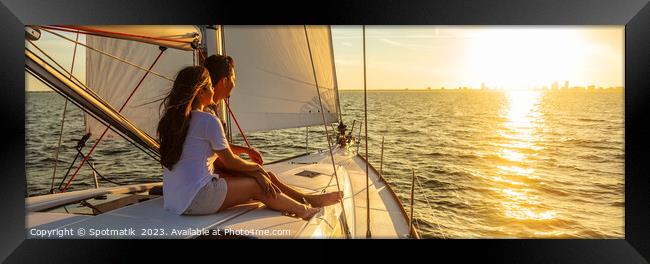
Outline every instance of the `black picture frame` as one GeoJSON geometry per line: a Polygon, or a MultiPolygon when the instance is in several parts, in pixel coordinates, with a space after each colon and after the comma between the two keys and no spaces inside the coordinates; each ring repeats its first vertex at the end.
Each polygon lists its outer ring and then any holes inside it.
{"type": "MultiPolygon", "coordinates": [[[[644,153],[650,147],[646,123],[650,100],[650,5],[647,0],[604,1],[600,0],[541,0],[519,1],[515,0],[445,1],[336,1],[285,3],[274,1],[237,2],[233,1],[153,1],[137,0],[95,1],[69,0],[64,1],[0,0],[0,59],[0,117],[3,129],[0,186],[0,205],[2,217],[0,245],[0,259],[10,262],[53,261],[70,262],[97,259],[123,259],[124,251],[141,248],[142,241],[134,240],[116,242],[111,240],[26,240],[24,231],[25,151],[25,118],[24,25],[31,24],[322,24],[357,25],[361,24],[440,25],[625,25],[625,239],[593,240],[551,240],[543,239],[521,240],[456,240],[400,241],[397,245],[404,245],[410,250],[399,250],[400,255],[416,256],[423,253],[441,260],[451,256],[454,261],[474,256],[489,261],[552,263],[646,263],[650,257],[650,180],[644,153]],[[451,249],[458,249],[472,253],[456,254],[451,249]],[[427,250],[410,248],[422,243],[427,250]]],[[[199,246],[210,252],[216,244],[192,243],[192,247],[199,246]]],[[[154,253],[162,253],[164,247],[160,241],[148,244],[156,248],[154,253]]],[[[340,247],[342,243],[320,242],[318,247],[340,247]]],[[[368,244],[378,250],[386,247],[374,241],[368,244]]],[[[247,243],[235,242],[235,246],[246,247],[247,243]]],[[[299,243],[309,247],[309,243],[299,243]]]]}

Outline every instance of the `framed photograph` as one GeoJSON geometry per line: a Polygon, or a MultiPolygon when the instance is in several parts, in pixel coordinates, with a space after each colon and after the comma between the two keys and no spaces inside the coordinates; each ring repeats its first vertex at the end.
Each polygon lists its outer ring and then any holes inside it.
{"type": "MultiPolygon", "coordinates": [[[[142,239],[154,240],[254,238],[329,244],[332,239],[350,239],[362,245],[367,238],[408,246],[419,243],[450,257],[484,256],[498,262],[561,262],[646,263],[650,255],[650,212],[644,155],[648,142],[645,128],[650,70],[650,8],[647,0],[611,1],[473,1],[396,3],[391,1],[326,3],[319,9],[307,3],[290,11],[277,3],[148,3],[144,1],[78,2],[2,1],[0,11],[3,22],[2,37],[4,95],[1,112],[6,126],[4,194],[1,201],[6,221],[0,258],[9,261],[66,261],[65,254],[81,259],[97,256],[96,248],[111,252],[137,247],[142,239]],[[450,249],[472,250],[467,256],[452,255],[450,249]]],[[[100,255],[111,260],[118,256],[100,255]]]]}

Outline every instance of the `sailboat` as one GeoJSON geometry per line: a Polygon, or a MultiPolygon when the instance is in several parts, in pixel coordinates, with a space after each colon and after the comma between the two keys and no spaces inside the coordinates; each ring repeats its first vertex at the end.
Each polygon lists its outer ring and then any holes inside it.
{"type": "Polygon", "coordinates": [[[200,64],[204,57],[214,54],[225,54],[236,59],[237,86],[228,102],[220,102],[219,117],[227,126],[229,140],[253,132],[314,126],[324,126],[329,149],[317,150],[266,164],[265,168],[290,186],[307,193],[342,191],[345,195],[340,203],[325,207],[313,218],[304,220],[274,211],[257,202],[239,205],[215,214],[199,216],[176,215],[163,209],[164,194],[159,193],[161,182],[119,186],[67,191],[74,174],[65,186],[51,193],[26,198],[26,237],[43,238],[36,230],[52,230],[65,231],[65,238],[184,238],[213,238],[234,237],[257,238],[420,238],[406,210],[383,176],[353,146],[360,143],[344,125],[339,100],[331,32],[330,26],[119,26],[26,26],[26,38],[30,45],[25,48],[26,59],[25,70],[84,111],[84,124],[89,136],[94,138],[96,143],[90,151],[84,150],[76,166],[80,168],[103,138],[127,139],[154,159],[160,158],[155,133],[160,114],[160,100],[167,94],[176,73],[185,66],[200,64]],[[66,38],[61,31],[87,35],[85,43],[67,39],[86,48],[86,83],[81,82],[38,47],[38,39],[45,31],[66,38]],[[330,126],[338,123],[338,127],[335,132],[330,126]]]}

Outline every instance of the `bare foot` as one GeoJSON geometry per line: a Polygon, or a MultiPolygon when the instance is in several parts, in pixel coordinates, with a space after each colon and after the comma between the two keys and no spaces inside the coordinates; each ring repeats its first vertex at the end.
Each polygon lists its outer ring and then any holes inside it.
{"type": "Polygon", "coordinates": [[[316,208],[308,206],[305,206],[305,210],[298,214],[296,214],[296,216],[301,218],[304,220],[308,220],[312,218],[313,216],[319,212],[321,208],[316,208]]]}
{"type": "Polygon", "coordinates": [[[341,201],[343,194],[342,192],[332,192],[328,193],[315,195],[307,195],[305,196],[305,200],[311,205],[315,207],[322,207],[332,205],[337,203],[341,201]]]}

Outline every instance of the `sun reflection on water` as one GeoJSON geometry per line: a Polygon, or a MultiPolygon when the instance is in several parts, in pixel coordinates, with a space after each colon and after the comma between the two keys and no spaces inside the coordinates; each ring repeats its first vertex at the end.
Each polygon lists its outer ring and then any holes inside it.
{"type": "Polygon", "coordinates": [[[505,111],[505,118],[504,129],[499,133],[509,141],[501,145],[501,149],[497,154],[504,160],[509,161],[514,164],[496,164],[497,176],[492,177],[493,182],[502,184],[496,190],[505,217],[521,221],[534,220],[549,220],[556,218],[557,212],[539,207],[542,203],[539,197],[533,194],[534,190],[530,188],[532,183],[521,180],[536,178],[534,169],[526,166],[530,153],[541,150],[534,145],[537,139],[536,129],[542,124],[539,109],[540,91],[509,91],[507,95],[508,105],[505,111]]]}

